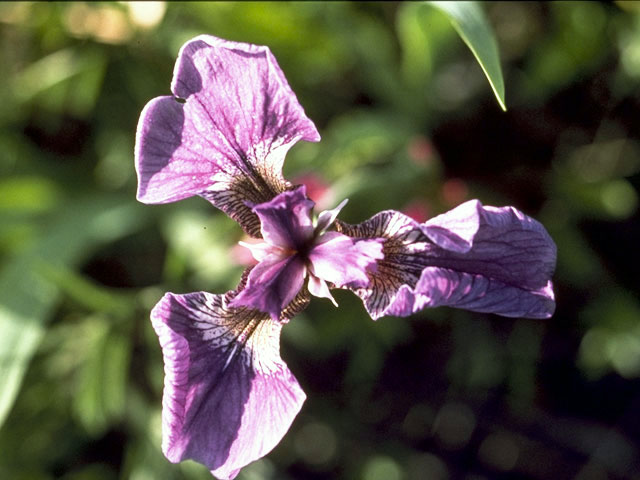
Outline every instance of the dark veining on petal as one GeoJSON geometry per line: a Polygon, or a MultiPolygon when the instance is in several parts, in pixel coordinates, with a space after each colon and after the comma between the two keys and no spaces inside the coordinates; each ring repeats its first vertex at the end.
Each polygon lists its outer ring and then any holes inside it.
{"type": "Polygon", "coordinates": [[[281,315],[280,322],[288,322],[292,318],[303,311],[307,307],[310,302],[311,295],[305,285],[296,296],[283,311],[281,315]]]}
{"type": "MultiPolygon", "coordinates": [[[[246,361],[251,359],[241,358],[227,349],[217,350],[220,345],[234,345],[235,339],[253,319],[243,314],[238,315],[224,308],[223,298],[219,296],[193,295],[183,297],[186,304],[183,306],[176,298],[172,298],[172,314],[167,320],[167,326],[188,342],[188,365],[196,367],[190,369],[186,385],[209,384],[208,391],[184,397],[174,397],[173,416],[179,423],[179,430],[171,432],[176,436],[169,441],[173,448],[179,448],[180,457],[173,461],[190,458],[206,463],[211,470],[225,464],[235,437],[233,433],[227,436],[224,444],[217,444],[207,452],[202,452],[202,446],[209,443],[207,438],[198,438],[207,435],[210,428],[236,433],[240,427],[245,404],[249,396],[251,383],[256,374],[252,368],[226,368],[231,362],[246,361]],[[215,386],[223,382],[228,385],[227,394],[223,395],[215,390],[215,386]],[[200,425],[205,416],[211,422],[216,419],[224,419],[203,429],[200,425]],[[201,312],[197,319],[193,319],[193,312],[201,312]],[[188,402],[198,400],[198,404],[187,405],[188,402]],[[192,328],[195,320],[198,328],[192,328]],[[215,324],[210,319],[216,318],[215,324]],[[211,367],[204,367],[204,362],[211,367]]],[[[165,361],[174,367],[185,363],[182,361],[172,364],[173,359],[165,357],[165,361]]],[[[164,401],[165,409],[173,403],[164,401]]],[[[178,385],[178,393],[184,386],[178,385]]]]}
{"type": "MultiPolygon", "coordinates": [[[[180,446],[180,438],[189,433],[182,451],[180,460],[191,458],[204,463],[212,470],[225,465],[238,434],[256,373],[263,370],[264,365],[256,364],[262,352],[255,352],[269,336],[282,327],[271,320],[268,315],[253,309],[229,307],[229,302],[239,292],[235,291],[224,295],[215,295],[193,294],[183,297],[184,305],[175,297],[171,300],[173,304],[167,325],[188,342],[189,365],[201,365],[205,361],[210,368],[197,368],[195,374],[190,369],[188,385],[207,384],[207,390],[198,392],[196,397],[199,404],[187,405],[188,397],[173,412],[179,419],[182,415],[181,410],[187,410],[176,437],[172,442],[180,446]],[[206,436],[213,433],[219,439],[224,438],[224,444],[217,443],[213,446],[206,436]],[[222,384],[227,386],[223,392],[217,388],[222,384]],[[254,344],[247,348],[249,342],[254,344]]],[[[302,291],[283,312],[282,323],[306,307],[309,295],[302,291]]],[[[245,283],[250,269],[246,270],[240,283],[240,289],[245,283]]]]}
{"type": "Polygon", "coordinates": [[[374,318],[379,317],[395,296],[398,290],[402,285],[415,286],[423,269],[429,263],[424,250],[434,247],[432,243],[406,216],[394,211],[383,211],[361,224],[353,225],[337,220],[335,224],[336,230],[353,238],[384,238],[383,249],[384,259],[377,261],[375,271],[369,272],[370,283],[368,287],[354,290],[356,294],[364,301],[367,309],[374,318]],[[419,252],[411,253],[408,246],[422,244],[423,248],[419,252]]]}
{"type": "MultiPolygon", "coordinates": [[[[311,296],[305,285],[289,304],[284,308],[280,317],[280,323],[286,323],[309,306],[311,296]]],[[[229,305],[231,302],[246,286],[249,275],[253,267],[249,267],[243,271],[243,272],[236,290],[229,292],[225,295],[225,304],[229,305]]],[[[272,320],[266,315],[270,322],[272,320]]]]}
{"type": "Polygon", "coordinates": [[[201,195],[215,205],[237,222],[247,234],[255,238],[262,238],[260,227],[260,221],[258,217],[252,210],[251,205],[259,204],[269,201],[279,193],[293,189],[290,183],[283,181],[270,185],[268,189],[262,189],[256,188],[255,183],[248,177],[241,177],[233,180],[230,184],[228,188],[222,191],[207,191],[201,195]]]}
{"type": "MultiPolygon", "coordinates": [[[[543,227],[533,220],[514,210],[500,212],[506,220],[514,223],[509,229],[503,221],[492,226],[493,207],[486,207],[482,214],[486,216],[473,240],[473,248],[465,254],[445,249],[433,243],[421,230],[419,224],[403,214],[393,211],[382,212],[359,225],[350,225],[340,221],[336,222],[337,229],[352,237],[365,238],[381,237],[386,239],[383,245],[384,259],[377,262],[377,270],[369,274],[370,283],[367,288],[354,290],[362,298],[373,319],[384,315],[386,310],[394,301],[399,289],[404,285],[414,291],[426,267],[442,268],[442,276],[449,272],[473,278],[483,278],[517,291],[528,292],[535,296],[547,286],[555,265],[555,246],[543,227]],[[527,221],[520,221],[523,216],[527,221]]],[[[464,308],[465,300],[461,298],[457,306],[464,308]]]]}

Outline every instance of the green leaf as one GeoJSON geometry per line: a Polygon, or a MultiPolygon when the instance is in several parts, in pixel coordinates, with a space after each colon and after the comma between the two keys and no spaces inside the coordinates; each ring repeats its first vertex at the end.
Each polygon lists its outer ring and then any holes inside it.
{"type": "Polygon", "coordinates": [[[484,72],[502,109],[506,111],[504,84],[497,45],[493,32],[482,9],[475,1],[429,1],[425,3],[435,7],[445,14],[450,20],[453,26],[463,40],[471,50],[484,72]]]}
{"type": "Polygon", "coordinates": [[[100,50],[85,45],[82,49],[72,47],[58,50],[37,61],[27,65],[22,71],[10,78],[9,85],[16,99],[20,103],[35,101],[41,105],[53,111],[66,111],[81,117],[88,115],[95,106],[106,68],[106,58],[100,50]]]}
{"type": "Polygon", "coordinates": [[[50,270],[44,269],[43,264],[72,268],[76,266],[93,250],[100,245],[114,240],[134,231],[144,225],[144,216],[141,206],[127,198],[92,195],[86,198],[77,199],[60,209],[60,213],[50,218],[51,223],[44,228],[40,240],[7,261],[0,270],[0,426],[4,421],[18,392],[28,365],[45,332],[45,324],[52,314],[60,295],[61,289],[51,278],[50,270]]]}
{"type": "Polygon", "coordinates": [[[20,212],[28,212],[37,213],[49,211],[55,207],[60,200],[61,196],[60,188],[53,180],[40,176],[15,176],[0,180],[0,189],[3,193],[0,199],[0,211],[13,213],[20,212]]]}
{"type": "Polygon", "coordinates": [[[135,307],[134,297],[121,292],[117,289],[104,287],[67,267],[43,263],[39,270],[43,277],[55,284],[66,297],[71,299],[80,306],[92,312],[98,312],[107,314],[119,319],[128,317],[135,307]]]}
{"type": "Polygon", "coordinates": [[[126,403],[127,382],[131,348],[130,340],[127,336],[113,328],[113,322],[106,317],[98,316],[86,320],[82,328],[84,335],[83,340],[88,347],[78,373],[77,388],[73,398],[72,407],[76,416],[91,436],[98,436],[103,433],[112,422],[123,417],[126,403]]]}

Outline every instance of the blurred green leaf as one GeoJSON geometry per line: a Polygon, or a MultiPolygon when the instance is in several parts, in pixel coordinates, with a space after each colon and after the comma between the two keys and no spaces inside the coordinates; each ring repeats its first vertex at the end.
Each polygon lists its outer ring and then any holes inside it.
{"type": "Polygon", "coordinates": [[[61,194],[59,186],[51,180],[40,176],[15,176],[6,179],[0,180],[0,190],[2,194],[0,197],[0,211],[10,211],[14,214],[16,211],[37,213],[50,210],[56,207],[60,200],[61,194]]]}
{"type": "Polygon", "coordinates": [[[466,1],[430,1],[426,3],[433,6],[448,16],[453,26],[463,40],[471,50],[484,72],[501,108],[506,111],[504,84],[496,39],[482,9],[476,2],[466,1]]]}
{"type": "Polygon", "coordinates": [[[442,72],[439,67],[445,62],[450,61],[452,55],[456,53],[457,42],[456,38],[458,34],[452,29],[450,19],[438,9],[432,8],[424,8],[424,3],[412,2],[403,2],[398,9],[395,21],[396,32],[401,49],[401,58],[400,71],[403,83],[400,89],[404,94],[398,108],[403,110],[406,116],[410,115],[414,117],[413,122],[419,125],[424,122],[425,114],[432,116],[434,109],[442,109],[442,95],[435,95],[434,89],[438,89],[436,79],[442,72]]]}
{"type": "Polygon", "coordinates": [[[215,215],[213,211],[207,209],[203,211],[194,211],[178,208],[173,214],[165,217],[163,227],[164,232],[169,248],[165,270],[166,277],[175,280],[190,272],[196,288],[209,288],[214,285],[223,290],[233,288],[240,274],[240,266],[234,258],[233,249],[240,233],[236,224],[227,217],[222,215],[215,215]]]}
{"type": "Polygon", "coordinates": [[[61,289],[43,273],[42,265],[47,264],[71,267],[76,265],[97,246],[114,240],[133,231],[143,225],[146,212],[136,203],[118,196],[92,196],[69,203],[54,217],[40,240],[5,264],[0,271],[0,425],[4,421],[15,399],[30,360],[44,334],[45,323],[53,312],[61,289]]]}
{"type": "Polygon", "coordinates": [[[130,338],[112,329],[111,322],[105,317],[96,317],[88,320],[88,324],[84,330],[86,334],[84,341],[87,348],[87,356],[81,366],[76,394],[73,399],[73,408],[76,415],[89,433],[95,436],[104,432],[113,419],[122,418],[126,402],[126,393],[129,361],[131,348],[130,338]]]}
{"type": "Polygon", "coordinates": [[[398,11],[396,19],[396,27],[398,34],[398,38],[403,50],[401,69],[404,80],[410,86],[415,88],[424,83],[425,79],[432,73],[433,67],[433,61],[432,57],[433,53],[429,48],[429,36],[426,30],[423,26],[423,22],[419,15],[422,10],[419,4],[415,3],[405,3],[398,11]]]}
{"type": "Polygon", "coordinates": [[[372,98],[377,98],[381,103],[392,105],[403,102],[404,95],[401,88],[397,88],[401,85],[399,73],[396,66],[398,62],[397,53],[393,47],[394,39],[391,31],[373,15],[356,14],[346,17],[339,33],[345,44],[351,42],[355,55],[353,60],[355,65],[354,75],[359,78],[359,87],[372,98]],[[377,48],[370,48],[375,44],[377,48]]]}
{"type": "Polygon", "coordinates": [[[600,65],[606,57],[610,43],[606,6],[597,2],[552,2],[548,5],[552,12],[550,25],[546,26],[548,32],[542,40],[534,45],[524,67],[527,81],[523,86],[527,90],[527,94],[532,99],[542,100],[600,65]]]}
{"type": "Polygon", "coordinates": [[[50,54],[31,64],[12,78],[10,85],[17,100],[22,103],[36,100],[46,107],[54,111],[66,111],[81,117],[86,115],[93,109],[98,96],[106,68],[106,60],[104,54],[98,49],[91,47],[70,47],[50,54]]]}
{"type": "Polygon", "coordinates": [[[565,197],[565,201],[570,203],[573,211],[594,218],[606,218],[621,219],[628,218],[634,214],[640,201],[636,190],[630,181],[625,178],[606,179],[597,181],[585,181],[581,175],[577,175],[565,166],[559,166],[555,179],[555,186],[559,194],[565,197]]]}
{"type": "MultiPolygon", "coordinates": [[[[313,160],[314,164],[331,180],[337,180],[352,174],[362,167],[371,164],[387,163],[392,155],[404,146],[408,141],[412,126],[403,118],[380,111],[354,110],[348,114],[335,118],[326,130],[322,145],[316,152],[316,156],[313,160]]],[[[287,165],[287,168],[294,168],[298,165],[287,165]]],[[[304,167],[309,168],[308,164],[304,167]]]]}
{"type": "Polygon", "coordinates": [[[582,319],[591,326],[587,331],[581,342],[578,361],[588,375],[597,378],[613,370],[626,378],[636,378],[640,376],[640,325],[637,320],[640,316],[640,306],[634,295],[622,289],[614,288],[605,289],[601,296],[591,301],[584,309],[581,315],[582,319]]]}
{"type": "Polygon", "coordinates": [[[133,295],[126,295],[101,286],[68,268],[44,262],[39,269],[43,276],[56,285],[61,292],[83,307],[92,312],[99,312],[111,315],[117,318],[125,318],[136,308],[133,295]]]}
{"type": "Polygon", "coordinates": [[[497,386],[505,380],[508,366],[500,353],[504,351],[497,338],[493,333],[489,325],[471,317],[465,312],[457,311],[450,314],[453,320],[453,332],[455,348],[447,366],[449,376],[453,384],[460,388],[491,388],[497,386]]]}
{"type": "Polygon", "coordinates": [[[449,60],[455,49],[457,33],[451,27],[451,23],[448,17],[442,14],[439,9],[425,8],[423,3],[405,2],[398,9],[395,26],[401,49],[401,60],[400,71],[403,83],[402,90],[404,94],[401,109],[408,113],[412,112],[418,122],[424,117],[426,111],[431,113],[430,100],[433,96],[433,81],[441,62],[449,60]]]}

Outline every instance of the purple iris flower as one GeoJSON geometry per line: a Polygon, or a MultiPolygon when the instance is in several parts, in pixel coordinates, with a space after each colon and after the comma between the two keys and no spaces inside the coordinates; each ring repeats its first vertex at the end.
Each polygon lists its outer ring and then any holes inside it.
{"type": "Polygon", "coordinates": [[[394,210],[386,210],[355,226],[336,219],[343,204],[315,216],[304,186],[294,186],[281,176],[285,154],[298,140],[317,141],[321,138],[291,89],[269,48],[227,41],[210,36],[199,36],[182,46],[175,67],[170,96],[156,97],[144,107],[138,125],[135,152],[139,200],[150,204],[171,202],[195,195],[202,196],[239,223],[246,233],[263,241],[247,245],[258,263],[245,271],[236,290],[223,294],[197,293],[165,295],[151,311],[151,320],[162,347],[165,367],[162,450],[172,463],[190,458],[207,466],[215,477],[233,479],[242,467],[266,455],[279,443],[307,398],[279,353],[280,328],[307,305],[312,295],[332,299],[330,288],[349,289],[360,297],[373,320],[385,315],[407,316],[426,307],[449,306],[513,317],[550,318],[555,308],[551,279],[556,263],[556,246],[540,223],[511,207],[485,207],[475,199],[421,224],[394,210]]]}

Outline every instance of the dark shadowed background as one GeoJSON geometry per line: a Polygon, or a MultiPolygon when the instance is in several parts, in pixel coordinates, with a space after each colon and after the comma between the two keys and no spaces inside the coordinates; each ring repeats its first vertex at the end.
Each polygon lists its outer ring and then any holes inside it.
{"type": "Polygon", "coordinates": [[[282,355],[309,397],[288,434],[271,454],[241,471],[240,480],[640,479],[640,286],[638,190],[640,185],[640,4],[632,2],[489,2],[481,4],[497,37],[506,87],[507,113],[500,109],[478,63],[442,13],[426,5],[390,3],[0,3],[0,420],[0,478],[16,480],[208,479],[207,469],[192,462],[172,466],[160,452],[160,416],[163,372],[160,349],[147,315],[164,292],[227,291],[236,285],[247,256],[236,245],[243,235],[239,227],[200,197],[169,205],[147,206],[137,203],[133,151],[136,125],[141,109],[152,97],[168,94],[175,58],[183,42],[201,33],[270,46],[305,110],[324,138],[318,144],[297,144],[286,159],[285,176],[307,184],[321,210],[350,198],[340,218],[356,223],[383,209],[399,209],[422,221],[474,197],[491,206],[513,205],[542,222],[558,245],[557,312],[550,320],[512,319],[441,308],[408,317],[371,321],[357,298],[347,292],[335,292],[340,309],[318,298],[283,330],[282,355]]]}

